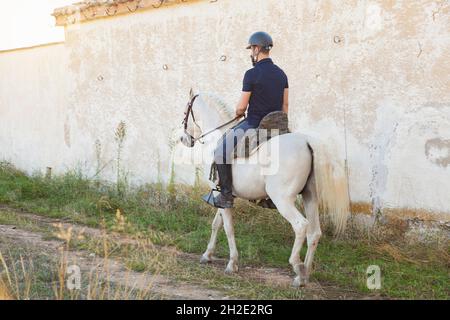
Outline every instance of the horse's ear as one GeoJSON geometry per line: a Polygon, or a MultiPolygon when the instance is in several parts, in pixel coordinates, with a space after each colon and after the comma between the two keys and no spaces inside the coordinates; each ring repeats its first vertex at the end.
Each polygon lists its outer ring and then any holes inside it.
{"type": "Polygon", "coordinates": [[[190,88],[190,93],[189,93],[191,100],[193,98],[194,94],[193,88],[190,88]]]}

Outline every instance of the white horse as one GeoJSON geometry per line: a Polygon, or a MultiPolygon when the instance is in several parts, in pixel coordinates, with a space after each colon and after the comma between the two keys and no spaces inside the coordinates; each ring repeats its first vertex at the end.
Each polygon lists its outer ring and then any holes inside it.
{"type": "MultiPolygon", "coordinates": [[[[232,165],[233,193],[238,198],[253,200],[270,198],[280,213],[291,225],[295,233],[295,240],[289,261],[296,275],[293,283],[294,287],[304,286],[308,281],[311,271],[315,251],[322,233],[319,220],[319,207],[328,214],[335,227],[337,233],[344,231],[349,213],[349,206],[346,176],[342,166],[331,160],[320,143],[310,137],[297,133],[290,133],[274,137],[261,145],[257,151],[252,154],[246,163],[237,163],[232,165]],[[279,170],[265,174],[261,164],[267,169],[267,163],[272,163],[276,157],[279,170]],[[302,195],[305,211],[304,217],[294,205],[298,194],[302,195]],[[307,252],[303,263],[299,254],[306,236],[307,242],[307,252]],[[279,154],[271,154],[268,149],[276,142],[279,154]]],[[[194,96],[191,89],[191,97],[185,112],[185,130],[180,139],[185,146],[192,147],[201,138],[204,147],[213,150],[220,136],[225,132],[225,128],[215,129],[233,119],[234,112],[214,96],[201,94],[194,96]]],[[[201,257],[201,263],[211,262],[215,248],[218,231],[223,225],[227,236],[230,253],[230,259],[225,271],[229,273],[238,272],[238,253],[234,236],[233,219],[233,209],[218,209],[212,224],[212,233],[207,249],[201,257]]],[[[211,163],[205,163],[207,171],[211,163]]]]}

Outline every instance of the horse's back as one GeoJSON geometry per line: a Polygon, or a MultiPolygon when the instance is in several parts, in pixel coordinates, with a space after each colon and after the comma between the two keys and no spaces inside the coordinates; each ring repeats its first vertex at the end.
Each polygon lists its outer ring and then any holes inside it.
{"type": "MultiPolygon", "coordinates": [[[[272,138],[268,141],[260,145],[258,152],[266,152],[270,149],[274,151],[279,154],[280,158],[290,159],[294,158],[299,161],[298,157],[304,157],[308,158],[311,154],[310,149],[308,142],[308,136],[297,132],[288,133],[281,135],[276,136],[272,138]]],[[[271,157],[277,154],[270,154],[271,157]]]]}

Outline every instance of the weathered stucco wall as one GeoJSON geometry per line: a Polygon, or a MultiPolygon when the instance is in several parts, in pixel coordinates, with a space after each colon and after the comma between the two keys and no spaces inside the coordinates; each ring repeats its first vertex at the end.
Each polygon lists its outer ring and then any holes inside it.
{"type": "Polygon", "coordinates": [[[67,111],[66,97],[67,93],[65,62],[64,58],[66,49],[63,43],[34,48],[0,53],[0,159],[10,161],[19,167],[28,170],[43,169],[47,166],[60,166],[61,168],[70,163],[70,157],[66,157],[66,152],[60,138],[63,128],[64,115],[67,111]]]}
{"type": "MultiPolygon", "coordinates": [[[[167,143],[174,129],[179,127],[189,88],[216,93],[233,106],[240,93],[243,73],[250,67],[248,52],[244,49],[248,36],[255,30],[267,30],[276,39],[272,58],[288,73],[291,89],[290,116],[293,129],[313,133],[327,139],[349,166],[351,200],[355,211],[368,212],[382,211],[387,214],[450,220],[450,5],[448,1],[389,1],[372,1],[220,0],[216,2],[200,1],[67,26],[65,44],[16,52],[0,53],[0,156],[29,171],[50,166],[59,172],[80,165],[89,172],[95,173],[98,159],[96,145],[101,145],[100,159],[104,164],[115,157],[114,129],[122,119],[128,125],[128,136],[124,148],[123,161],[132,181],[142,183],[170,177],[171,148],[167,143]]],[[[195,171],[191,168],[188,174],[180,172],[176,174],[180,181],[191,181],[195,171]]],[[[112,162],[102,174],[111,179],[115,173],[112,162]]]]}

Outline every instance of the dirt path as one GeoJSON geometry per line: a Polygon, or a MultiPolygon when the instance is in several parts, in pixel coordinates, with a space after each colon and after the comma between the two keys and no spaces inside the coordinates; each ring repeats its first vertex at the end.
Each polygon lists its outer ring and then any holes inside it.
{"type": "MultiPolygon", "coordinates": [[[[173,299],[227,299],[232,298],[218,291],[187,283],[181,283],[164,276],[146,274],[129,270],[120,262],[111,258],[107,259],[95,257],[88,252],[71,250],[68,254],[68,260],[76,261],[82,270],[92,272],[97,272],[100,278],[107,278],[103,269],[108,265],[108,279],[113,282],[146,291],[150,286],[152,291],[166,298],[173,299]]],[[[238,276],[247,279],[280,287],[290,288],[293,274],[287,269],[244,266],[240,270],[238,276]]],[[[17,227],[9,225],[0,225],[0,236],[9,238],[19,243],[24,242],[59,256],[59,248],[64,245],[64,241],[50,240],[44,240],[40,233],[22,230],[17,227]]],[[[66,229],[71,228],[74,233],[82,233],[92,238],[101,238],[105,233],[101,230],[75,224],[59,219],[54,219],[0,205],[0,213],[4,211],[13,212],[24,218],[28,219],[39,225],[53,228],[58,225],[66,229]]],[[[352,290],[313,281],[307,287],[305,297],[309,299],[372,299],[376,297],[362,295],[352,290]]],[[[170,252],[180,258],[198,263],[200,256],[195,254],[185,253],[170,247],[155,246],[158,250],[170,252]]],[[[116,243],[128,245],[139,245],[137,240],[122,234],[108,232],[108,237],[116,243]]],[[[216,259],[208,266],[219,271],[224,269],[227,261],[223,259],[216,259]]]]}
{"type": "MultiPolygon", "coordinates": [[[[168,299],[187,299],[191,300],[206,299],[224,299],[228,297],[218,291],[204,288],[186,283],[176,282],[164,276],[145,273],[140,273],[129,270],[120,262],[114,259],[99,258],[84,251],[79,251],[69,250],[67,253],[67,265],[75,264],[79,266],[83,274],[90,274],[94,278],[105,281],[109,281],[123,287],[137,289],[143,291],[149,291],[153,294],[168,299]]],[[[11,240],[19,246],[21,244],[32,247],[45,252],[58,260],[61,256],[61,250],[65,245],[63,241],[49,240],[44,240],[41,234],[26,231],[10,225],[0,225],[0,235],[11,240]]]]}

